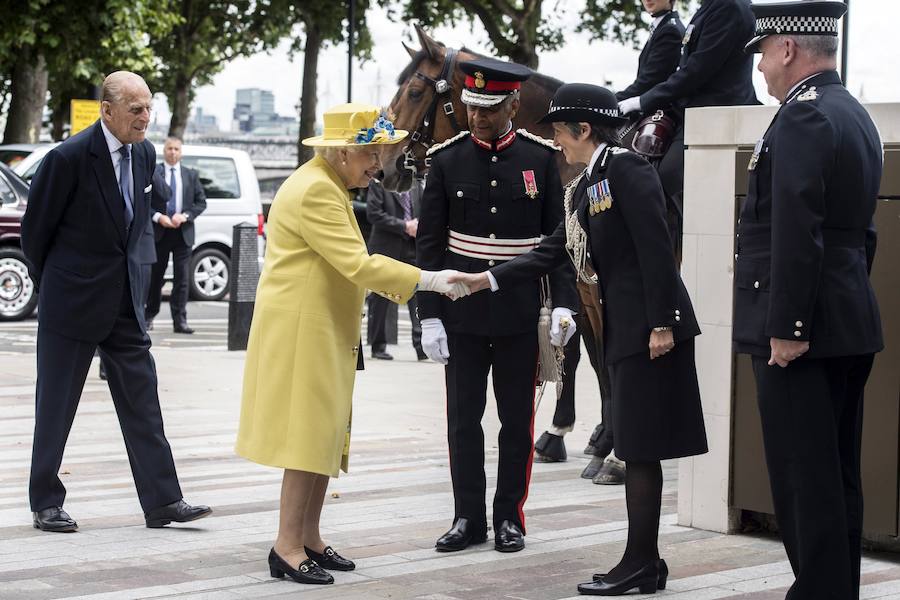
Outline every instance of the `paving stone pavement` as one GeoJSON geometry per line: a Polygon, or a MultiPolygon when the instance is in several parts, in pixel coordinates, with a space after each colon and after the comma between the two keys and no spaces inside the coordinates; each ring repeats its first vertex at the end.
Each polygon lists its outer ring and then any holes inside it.
{"type": "MultiPolygon", "coordinates": [[[[554,600],[577,598],[576,584],[617,563],[627,535],[623,487],[596,486],[577,476],[588,460],[580,453],[599,415],[598,396],[586,360],[578,373],[578,423],[567,439],[570,458],[566,464],[535,464],[526,509],[528,534],[526,550],[515,554],[497,554],[489,543],[460,553],[437,554],[433,542],[449,526],[452,507],[445,436],[444,395],[440,365],[418,362],[406,343],[389,349],[398,359],[390,362],[370,361],[357,378],[350,473],[331,482],[322,521],[324,539],[359,565],[354,573],[335,573],[335,586],[309,587],[270,578],[265,560],[277,523],[280,472],[235,457],[233,450],[239,407],[244,353],[161,343],[155,350],[166,430],[175,455],[186,501],[212,505],[215,514],[190,526],[145,529],[107,387],[90,373],[63,462],[62,477],[69,491],[66,507],[82,528],[76,534],[49,534],[32,529],[26,500],[33,420],[34,355],[27,350],[0,355],[0,599],[60,599],[125,600],[141,598],[224,599],[307,597],[315,599],[470,600],[554,600]]],[[[666,462],[661,550],[672,571],[667,589],[654,596],[671,600],[780,600],[793,577],[777,538],[718,534],[676,525],[677,461],[666,462]]],[[[862,599],[900,599],[900,562],[894,554],[865,554],[862,599]]],[[[495,482],[498,421],[490,402],[485,419],[489,490],[495,482]]],[[[544,400],[535,423],[539,433],[550,422],[554,402],[544,400]]]]}

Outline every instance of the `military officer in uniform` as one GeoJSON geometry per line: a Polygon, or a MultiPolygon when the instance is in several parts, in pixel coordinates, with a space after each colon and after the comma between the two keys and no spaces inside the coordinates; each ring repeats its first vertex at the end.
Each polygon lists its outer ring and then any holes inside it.
{"type": "Polygon", "coordinates": [[[841,84],[836,68],[838,21],[847,8],[842,1],[811,1],[753,5],[757,34],[747,47],[763,54],[758,68],[764,75],[770,92],[782,105],[749,161],[750,189],[740,214],[735,274],[734,350],[752,355],[766,455],[777,521],[796,580],[785,597],[791,600],[850,600],[859,598],[861,533],[863,514],[860,457],[864,388],[876,353],[883,347],[880,317],[869,275],[875,251],[873,217],[882,171],[882,145],[877,130],[864,108],[841,84]]]}
{"type": "MultiPolygon", "coordinates": [[[[496,551],[513,552],[524,548],[525,522],[523,506],[527,497],[533,450],[533,409],[538,348],[537,327],[541,298],[540,283],[532,280],[495,294],[463,299],[454,304],[421,293],[418,299],[423,333],[423,349],[432,360],[446,364],[448,439],[455,508],[453,527],[436,542],[437,551],[455,551],[486,541],[487,523],[485,502],[484,439],[481,421],[485,407],[488,374],[491,370],[500,421],[498,474],[492,514],[496,551]]],[[[526,67],[493,59],[483,58],[459,63],[466,76],[463,94],[470,130],[430,149],[431,165],[422,201],[417,236],[417,261],[421,268],[451,268],[478,273],[538,246],[541,236],[552,233],[563,217],[562,192],[553,143],[512,127],[512,120],[518,110],[520,84],[532,74],[526,67]]],[[[574,333],[571,308],[577,304],[572,273],[563,269],[549,277],[557,344],[564,345],[563,331],[574,333]],[[565,319],[570,327],[560,328],[565,319]]]]}

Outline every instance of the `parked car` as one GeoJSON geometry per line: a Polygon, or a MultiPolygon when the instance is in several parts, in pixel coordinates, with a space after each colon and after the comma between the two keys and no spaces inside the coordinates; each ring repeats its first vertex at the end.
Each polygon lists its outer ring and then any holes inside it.
{"type": "MultiPolygon", "coordinates": [[[[195,242],[190,270],[190,295],[193,300],[220,300],[226,295],[230,287],[233,226],[239,223],[248,222],[257,225],[258,259],[261,268],[264,250],[264,220],[258,182],[249,156],[246,152],[214,146],[183,145],[182,164],[198,171],[200,180],[207,197],[207,210],[195,221],[195,242]]],[[[34,176],[44,156],[57,144],[42,144],[14,167],[15,172],[27,182],[34,176]]],[[[162,162],[162,145],[156,143],[157,158],[162,162]]],[[[171,261],[166,274],[167,281],[172,279],[171,261]]]]}
{"type": "Polygon", "coordinates": [[[28,148],[27,154],[25,154],[17,162],[10,164],[13,169],[23,180],[29,184],[42,160],[45,155],[53,148],[57,146],[60,142],[52,142],[54,143],[32,144],[18,144],[14,147],[19,148],[18,152],[22,153],[28,148]]]}
{"type": "Polygon", "coordinates": [[[21,222],[27,203],[28,185],[5,164],[0,164],[0,321],[20,320],[29,317],[35,310],[38,298],[34,284],[29,275],[20,240],[21,230],[21,222]]]}

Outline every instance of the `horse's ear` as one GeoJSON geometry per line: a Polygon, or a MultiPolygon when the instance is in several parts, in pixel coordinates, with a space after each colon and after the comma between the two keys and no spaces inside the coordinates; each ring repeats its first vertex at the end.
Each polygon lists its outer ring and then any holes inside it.
{"type": "Polygon", "coordinates": [[[404,48],[412,59],[415,59],[417,52],[405,44],[405,42],[401,42],[404,48]]]}
{"type": "Polygon", "coordinates": [[[437,42],[428,35],[418,23],[415,25],[415,29],[422,47],[422,50],[426,52],[427,56],[431,59],[436,59],[440,57],[443,49],[442,45],[437,42]]]}

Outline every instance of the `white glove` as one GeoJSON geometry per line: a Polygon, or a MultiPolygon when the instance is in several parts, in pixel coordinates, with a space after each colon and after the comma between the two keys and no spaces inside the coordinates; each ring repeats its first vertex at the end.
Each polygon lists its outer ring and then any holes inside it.
{"type": "Polygon", "coordinates": [[[421,321],[422,335],[421,342],[423,350],[430,359],[441,364],[448,364],[449,352],[446,332],[441,320],[437,318],[426,318],[421,321]]]}
{"type": "Polygon", "coordinates": [[[456,270],[446,269],[438,272],[422,270],[420,276],[419,290],[435,292],[448,296],[451,300],[455,300],[461,297],[470,295],[471,292],[467,285],[461,282],[451,283],[448,281],[448,277],[459,274],[456,270]]]}
{"type": "Polygon", "coordinates": [[[557,307],[552,310],[551,317],[551,344],[558,347],[565,346],[576,332],[576,324],[573,318],[573,313],[570,309],[563,307],[557,307]],[[563,328],[563,323],[568,326],[563,328]]]}
{"type": "Polygon", "coordinates": [[[641,112],[641,104],[639,95],[634,97],[628,98],[618,103],[619,109],[622,114],[627,114],[633,112],[641,112]]]}

